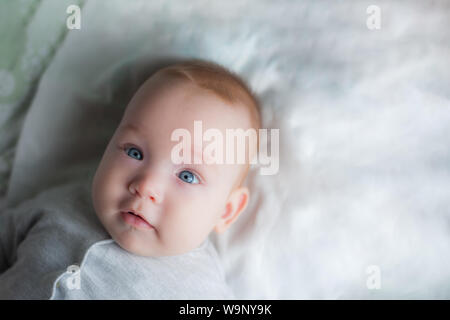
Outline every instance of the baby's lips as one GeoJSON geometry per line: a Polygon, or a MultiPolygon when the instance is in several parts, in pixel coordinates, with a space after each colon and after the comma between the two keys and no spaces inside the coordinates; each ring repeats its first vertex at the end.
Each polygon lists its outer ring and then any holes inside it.
{"type": "Polygon", "coordinates": [[[150,223],[149,222],[147,218],[146,220],[146,217],[142,214],[132,209],[125,209],[127,210],[123,210],[122,212],[129,213],[130,213],[130,212],[139,217],[143,220],[150,226],[153,228],[156,228],[150,223]]]}

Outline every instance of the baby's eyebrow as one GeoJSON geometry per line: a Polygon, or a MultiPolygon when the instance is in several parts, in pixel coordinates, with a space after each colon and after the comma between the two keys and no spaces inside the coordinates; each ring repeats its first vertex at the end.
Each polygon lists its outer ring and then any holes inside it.
{"type": "Polygon", "coordinates": [[[199,157],[197,158],[200,159],[201,163],[203,163],[203,150],[199,149],[201,148],[196,148],[195,145],[191,145],[191,159],[192,163],[195,163],[195,157],[199,157]]]}
{"type": "Polygon", "coordinates": [[[200,170],[205,170],[206,178],[212,178],[208,175],[213,173],[216,174],[218,173],[218,169],[217,164],[213,163],[211,164],[207,164],[206,162],[206,158],[208,158],[213,159],[209,155],[205,155],[205,159],[204,160],[202,156],[203,154],[203,150],[199,148],[197,149],[196,150],[193,143],[191,146],[191,162],[188,164],[181,164],[184,165],[189,165],[195,168],[196,167],[200,170]],[[201,158],[201,163],[198,164],[194,162],[194,157],[196,153],[200,160],[201,158]]]}
{"type": "MultiPolygon", "coordinates": [[[[195,155],[201,160],[201,164],[203,164],[207,166],[207,167],[211,167],[211,165],[207,164],[206,161],[209,160],[214,160],[213,157],[208,154],[204,154],[204,149],[203,151],[200,147],[196,148],[194,144],[192,145],[191,146],[191,159],[192,163],[194,163],[195,155]]],[[[215,163],[214,161],[210,161],[212,165],[213,164],[215,163]]]]}
{"type": "Polygon", "coordinates": [[[130,123],[127,124],[122,126],[121,125],[121,129],[127,131],[132,131],[136,133],[141,134],[141,132],[139,128],[138,126],[137,128],[137,126],[130,123]]]}

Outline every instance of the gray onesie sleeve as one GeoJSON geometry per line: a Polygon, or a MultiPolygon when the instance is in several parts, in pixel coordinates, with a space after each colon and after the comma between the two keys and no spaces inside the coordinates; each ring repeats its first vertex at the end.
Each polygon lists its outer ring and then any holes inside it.
{"type": "Polygon", "coordinates": [[[0,209],[0,275],[10,268],[17,258],[17,249],[21,242],[26,236],[28,232],[38,218],[39,216],[39,211],[31,206],[29,201],[21,204],[16,207],[0,209]]]}

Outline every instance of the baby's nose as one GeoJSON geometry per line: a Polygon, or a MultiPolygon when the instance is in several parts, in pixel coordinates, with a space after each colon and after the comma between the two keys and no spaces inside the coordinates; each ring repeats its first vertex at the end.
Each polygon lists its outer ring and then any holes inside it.
{"type": "Polygon", "coordinates": [[[139,196],[140,198],[145,199],[145,198],[149,199],[154,203],[159,203],[161,202],[161,198],[157,193],[153,191],[149,191],[146,189],[139,188],[135,188],[135,194],[139,196]]]}
{"type": "Polygon", "coordinates": [[[148,181],[148,180],[143,179],[141,180],[136,182],[130,185],[130,192],[138,196],[143,199],[148,199],[152,201],[152,202],[156,204],[161,203],[162,199],[162,196],[159,190],[157,190],[155,186],[148,181]]]}

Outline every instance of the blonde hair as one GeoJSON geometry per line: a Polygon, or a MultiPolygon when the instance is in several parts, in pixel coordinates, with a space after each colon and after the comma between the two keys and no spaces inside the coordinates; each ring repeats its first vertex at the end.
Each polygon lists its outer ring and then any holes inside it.
{"type": "Polygon", "coordinates": [[[240,103],[247,108],[250,116],[252,127],[257,130],[261,128],[261,119],[259,102],[256,96],[250,88],[237,74],[216,63],[208,61],[195,59],[191,59],[168,66],[157,71],[155,75],[171,76],[181,78],[190,81],[199,87],[208,90],[226,102],[231,104],[240,103]]]}

